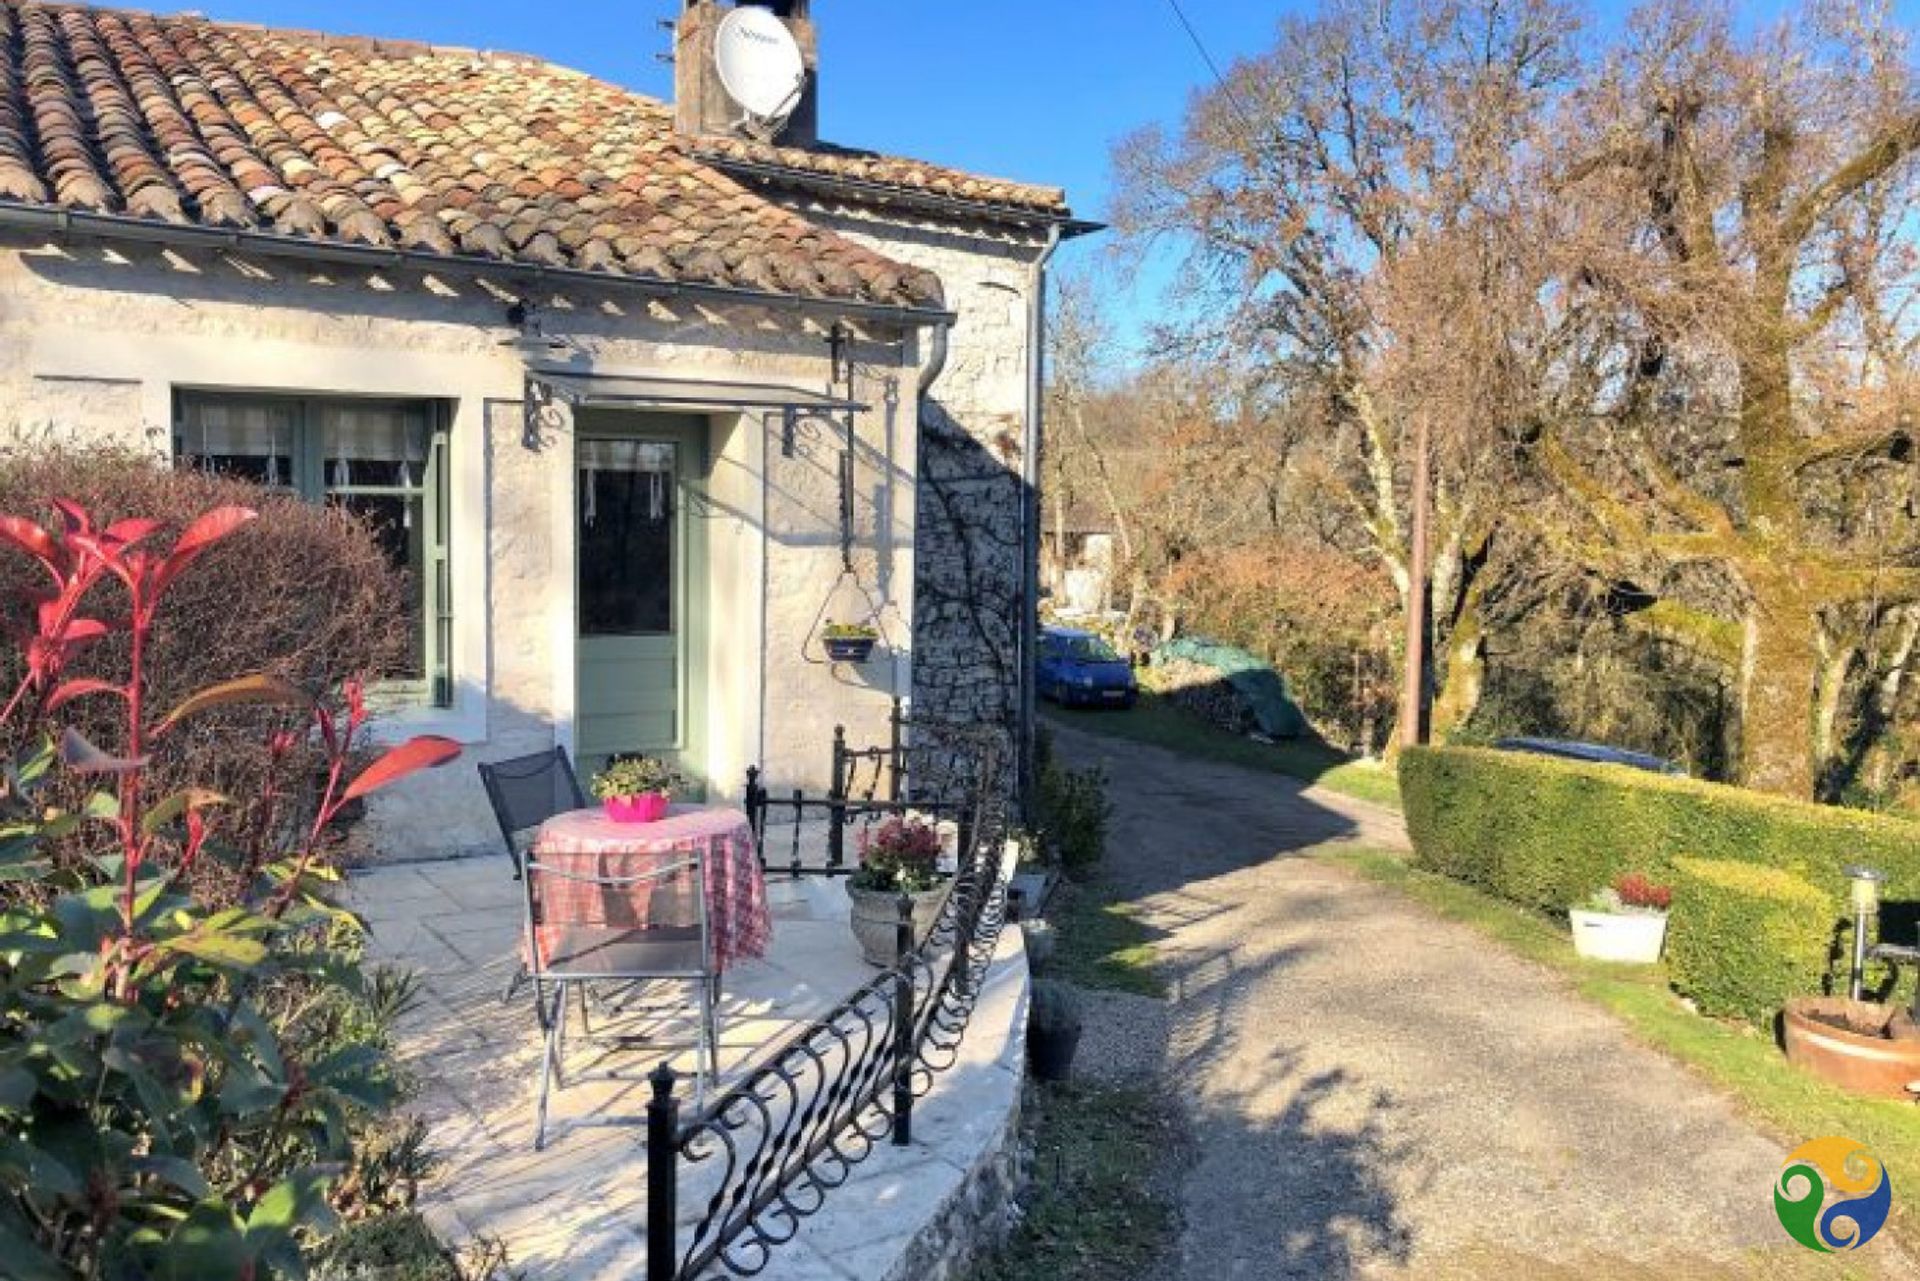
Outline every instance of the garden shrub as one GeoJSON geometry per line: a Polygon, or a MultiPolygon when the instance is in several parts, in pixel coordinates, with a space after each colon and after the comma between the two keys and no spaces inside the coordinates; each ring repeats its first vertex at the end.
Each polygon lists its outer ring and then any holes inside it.
{"type": "Polygon", "coordinates": [[[1889,817],[1799,801],[1702,781],[1516,753],[1452,747],[1407,750],[1401,756],[1400,777],[1404,809],[1417,864],[1533,908],[1560,913],[1627,871],[1639,871],[1663,881],[1676,858],[1694,857],[1773,867],[1800,876],[1837,900],[1845,895],[1847,864],[1868,864],[1887,873],[1885,935],[1908,941],[1912,932],[1910,905],[1920,904],[1920,825],[1889,817]]]}
{"type": "Polygon", "coordinates": [[[1079,880],[1095,870],[1104,856],[1107,830],[1111,809],[1106,799],[1106,775],[1099,767],[1076,771],[1061,764],[1051,751],[1051,742],[1042,738],[1036,756],[1039,785],[1038,807],[1041,832],[1067,874],[1079,880]]]}
{"type": "Polygon", "coordinates": [[[1778,869],[1740,861],[1682,858],[1673,859],[1674,897],[1665,952],[1674,989],[1691,998],[1703,1013],[1768,1024],[1788,997],[1819,993],[1827,965],[1839,904],[1832,896],[1803,879],[1778,869]]]}
{"type": "Polygon", "coordinates": [[[169,704],[155,698],[170,593],[214,560],[257,515],[240,505],[213,509],[174,532],[151,520],[99,524],[68,502],[51,530],[11,514],[0,515],[0,561],[28,563],[31,606],[6,665],[17,676],[0,718],[13,751],[0,795],[0,1145],[0,1271],[22,1279],[296,1277],[343,1216],[391,1214],[408,1204],[425,1159],[420,1128],[388,1119],[402,1086],[388,1036],[411,986],[390,972],[360,968],[358,923],[327,901],[326,832],[344,806],[418,770],[452,760],[460,749],[447,739],[416,737],[359,767],[367,709],[357,681],[323,699],[267,674],[238,672],[169,704]],[[168,794],[157,782],[191,729],[241,707],[278,706],[287,731],[242,741],[261,758],[258,790],[220,794],[199,781],[168,794]],[[326,769],[308,816],[287,804],[285,776],[313,753],[326,769]],[[49,859],[50,845],[92,831],[88,858],[49,859]],[[206,867],[226,869],[220,903],[204,893],[206,867]],[[73,728],[78,713],[101,707],[97,739],[73,728]],[[84,798],[71,809],[50,802],[60,785],[84,798]]]}
{"type": "Polygon", "coordinates": [[[315,1260],[310,1281],[513,1281],[519,1275],[509,1264],[504,1247],[497,1241],[486,1237],[471,1241],[457,1254],[441,1245],[424,1219],[416,1212],[398,1212],[350,1225],[328,1240],[315,1260]]]}
{"type": "MultiPolygon", "coordinates": [[[[123,450],[75,448],[0,456],[0,510],[52,527],[59,523],[50,495],[70,499],[105,523],[132,516],[160,521],[157,539],[170,539],[202,512],[239,504],[259,515],[213,548],[170,588],[160,606],[146,675],[151,704],[161,710],[176,706],[191,693],[240,673],[266,673],[314,693],[337,688],[348,677],[380,678],[398,669],[415,639],[405,616],[405,585],[364,522],[347,512],[272,493],[250,483],[156,465],[151,458],[123,450]]],[[[284,707],[248,705],[218,709],[181,727],[152,769],[151,786],[164,795],[190,783],[229,795],[254,794],[264,781],[266,764],[260,745],[288,719],[284,707]]],[[[26,621],[11,603],[45,583],[45,573],[26,556],[0,555],[0,602],[9,602],[11,630],[18,637],[26,621]]],[[[296,784],[290,803],[310,814],[322,755],[315,744],[303,740],[294,745],[283,774],[296,784]]],[[[63,709],[63,722],[96,739],[114,734],[118,712],[108,699],[81,699],[63,709]]],[[[128,658],[125,635],[107,636],[87,654],[92,673],[123,681],[128,658]]],[[[83,780],[51,779],[47,798],[56,805],[76,807],[86,796],[83,780]]],[[[22,675],[19,649],[0,654],[0,688],[12,689],[22,675]]],[[[0,728],[0,758],[22,748],[24,728],[0,728]]]]}

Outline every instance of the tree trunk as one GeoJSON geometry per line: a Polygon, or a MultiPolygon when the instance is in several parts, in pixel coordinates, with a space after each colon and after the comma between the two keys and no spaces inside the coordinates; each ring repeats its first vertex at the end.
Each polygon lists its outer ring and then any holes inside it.
{"type": "Polygon", "coordinates": [[[1832,788],[1839,755],[1837,728],[1848,675],[1859,652],[1857,646],[1835,637],[1822,646],[1815,693],[1812,751],[1812,767],[1818,787],[1824,794],[1832,788]]]}
{"type": "Polygon", "coordinates": [[[1809,601],[1777,581],[1755,589],[1753,606],[1745,622],[1741,743],[1741,773],[1744,786],[1800,799],[1813,799],[1815,779],[1812,731],[1813,703],[1820,662],[1809,601]]]}
{"type": "Polygon", "coordinates": [[[1431,734],[1434,741],[1444,743],[1473,716],[1482,695],[1485,677],[1484,626],[1474,602],[1468,601],[1444,647],[1445,666],[1444,684],[1431,712],[1431,734]]]}
{"type": "Polygon", "coordinates": [[[1857,776],[1869,791],[1878,794],[1887,791],[1900,754],[1908,745],[1889,730],[1895,724],[1913,663],[1920,654],[1920,605],[1894,612],[1893,622],[1898,629],[1885,674],[1876,685],[1861,733],[1865,739],[1863,757],[1857,776]]]}

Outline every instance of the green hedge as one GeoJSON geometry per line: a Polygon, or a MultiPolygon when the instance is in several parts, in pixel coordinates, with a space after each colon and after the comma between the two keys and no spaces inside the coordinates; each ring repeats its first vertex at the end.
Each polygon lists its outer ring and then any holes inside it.
{"type": "Polygon", "coordinates": [[[1703,1013],[1769,1023],[1787,997],[1817,993],[1827,969],[1839,901],[1805,880],[1778,869],[1725,860],[1678,858],[1672,864],[1674,897],[1665,952],[1673,988],[1692,999],[1703,1013]]]}
{"type": "Polygon", "coordinates": [[[1864,862],[1888,874],[1885,897],[1894,904],[1920,904],[1920,825],[1864,812],[1799,802],[1718,784],[1523,754],[1464,748],[1427,748],[1403,752],[1400,764],[1401,791],[1417,864],[1536,908],[1560,913],[1627,870],[1667,877],[1676,858],[1691,857],[1764,865],[1796,874],[1844,902],[1844,865],[1864,862]]]}

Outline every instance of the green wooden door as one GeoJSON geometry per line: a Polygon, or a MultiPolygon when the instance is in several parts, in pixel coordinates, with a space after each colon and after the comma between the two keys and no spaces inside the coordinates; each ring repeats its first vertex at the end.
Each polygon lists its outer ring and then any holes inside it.
{"type": "Polygon", "coordinates": [[[697,417],[583,410],[576,416],[577,642],[576,754],[582,773],[590,773],[615,754],[644,753],[674,761],[691,782],[704,784],[705,542],[700,514],[707,466],[705,422],[697,417]]]}

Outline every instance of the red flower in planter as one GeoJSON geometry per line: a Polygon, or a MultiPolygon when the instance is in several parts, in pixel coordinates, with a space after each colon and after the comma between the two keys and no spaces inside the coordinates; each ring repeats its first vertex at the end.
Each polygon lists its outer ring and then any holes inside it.
{"type": "Polygon", "coordinates": [[[1670,908],[1672,895],[1670,887],[1656,883],[1640,872],[1630,872],[1622,875],[1615,880],[1614,888],[1624,906],[1665,910],[1670,908]]]}
{"type": "Polygon", "coordinates": [[[940,833],[932,826],[918,819],[889,818],[875,828],[862,830],[859,837],[860,871],[856,874],[855,883],[858,888],[903,890],[918,892],[933,888],[941,882],[938,867],[941,851],[940,833]]]}

